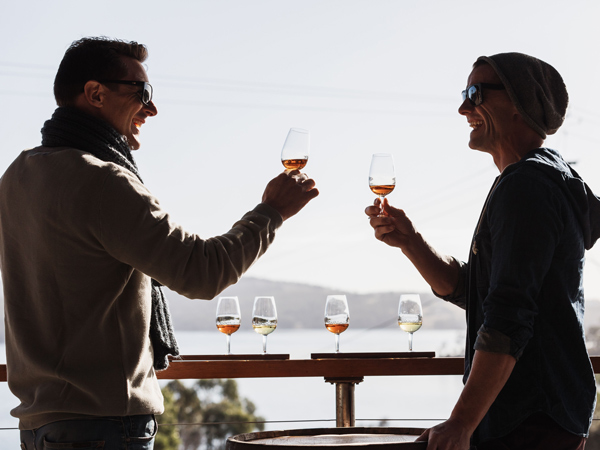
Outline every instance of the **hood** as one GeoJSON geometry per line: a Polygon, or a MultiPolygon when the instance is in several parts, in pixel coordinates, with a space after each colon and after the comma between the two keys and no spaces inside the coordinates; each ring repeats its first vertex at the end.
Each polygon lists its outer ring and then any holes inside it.
{"type": "Polygon", "coordinates": [[[539,148],[526,154],[521,161],[507,167],[503,172],[503,176],[514,171],[524,164],[533,165],[536,169],[540,170],[557,183],[570,201],[574,211],[583,231],[584,242],[586,250],[590,250],[600,236],[600,200],[578,174],[562,157],[557,151],[547,148],[539,148]]]}

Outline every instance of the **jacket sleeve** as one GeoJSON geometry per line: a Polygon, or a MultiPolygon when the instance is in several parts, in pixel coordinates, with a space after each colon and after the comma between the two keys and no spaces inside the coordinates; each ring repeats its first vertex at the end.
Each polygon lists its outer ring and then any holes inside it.
{"type": "Polygon", "coordinates": [[[432,293],[436,296],[463,309],[466,309],[466,291],[467,273],[468,267],[466,263],[453,258],[459,266],[459,278],[455,288],[454,292],[449,295],[444,296],[439,294],[432,289],[432,293]]]}
{"type": "Polygon", "coordinates": [[[539,294],[549,269],[564,226],[562,215],[564,207],[559,194],[537,178],[524,175],[516,172],[503,179],[490,199],[487,218],[490,231],[492,254],[489,291],[483,303],[484,322],[474,346],[475,350],[482,350],[509,354],[518,359],[533,335],[534,323],[539,310],[537,302],[539,294]]]}
{"type": "Polygon", "coordinates": [[[100,227],[98,239],[109,254],[118,260],[129,265],[171,289],[189,298],[212,299],[225,288],[235,283],[267,249],[274,239],[276,230],[283,222],[278,212],[266,204],[260,204],[237,221],[227,233],[204,240],[195,234],[187,232],[172,221],[167,213],[162,209],[157,200],[130,171],[115,169],[113,174],[105,179],[98,211],[100,227]]]}

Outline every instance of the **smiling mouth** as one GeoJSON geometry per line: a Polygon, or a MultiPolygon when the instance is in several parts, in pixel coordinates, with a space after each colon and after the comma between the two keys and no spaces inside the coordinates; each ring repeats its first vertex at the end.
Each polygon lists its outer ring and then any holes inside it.
{"type": "Polygon", "coordinates": [[[469,126],[474,129],[474,130],[479,128],[479,127],[483,125],[483,121],[469,121],[469,126]]]}
{"type": "Polygon", "coordinates": [[[133,121],[132,121],[134,126],[138,129],[140,129],[143,123],[143,122],[137,119],[133,119],[133,121]]]}

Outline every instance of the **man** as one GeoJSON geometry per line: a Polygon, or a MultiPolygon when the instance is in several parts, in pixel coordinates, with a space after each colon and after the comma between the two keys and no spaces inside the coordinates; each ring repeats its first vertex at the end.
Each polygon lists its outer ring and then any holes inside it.
{"type": "Polygon", "coordinates": [[[59,107],[42,130],[42,146],[21,153],[0,180],[0,257],[5,299],[7,368],[9,386],[21,402],[11,413],[19,419],[23,448],[122,448],[131,444],[151,449],[156,428],[153,415],[163,412],[163,401],[155,371],[166,368],[168,354],[178,355],[165,302],[160,290],[162,284],[190,298],[210,299],[237,280],[268,247],[281,223],[301,210],[317,194],[314,181],[296,171],[282,173],[268,183],[260,203],[223,235],[204,240],[176,225],[143,184],[130,151],[140,148],[141,128],[157,111],[143,64],[148,53],[143,45],[103,38],[85,38],[73,43],[64,56],[55,79],[55,96],[59,107]]]}
{"type": "Polygon", "coordinates": [[[490,154],[500,172],[487,198],[477,225],[466,264],[434,250],[417,231],[402,210],[383,204],[384,215],[379,216],[379,204],[366,208],[376,237],[391,246],[399,247],[415,266],[437,295],[466,309],[468,327],[465,360],[465,387],[448,420],[426,431],[420,439],[428,441],[428,449],[468,449],[471,442],[478,449],[580,449],[584,446],[595,404],[595,380],[584,341],[582,272],[585,249],[590,249],[600,234],[600,203],[577,174],[556,151],[542,147],[546,135],[556,132],[564,120],[568,99],[566,88],[558,72],[544,61],[519,53],[507,53],[478,58],[468,79],[459,111],[472,127],[468,146],[490,154]]]}

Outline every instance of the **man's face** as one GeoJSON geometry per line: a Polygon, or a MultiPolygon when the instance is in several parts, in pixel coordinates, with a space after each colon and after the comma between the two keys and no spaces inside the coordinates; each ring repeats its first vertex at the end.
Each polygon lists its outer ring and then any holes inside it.
{"type": "MultiPolygon", "coordinates": [[[[467,98],[459,108],[459,113],[465,116],[472,129],[468,147],[495,155],[502,150],[504,144],[510,143],[513,138],[514,124],[519,113],[505,90],[483,89],[483,102],[476,107],[467,98]]],[[[500,79],[489,64],[483,64],[473,69],[468,78],[467,86],[479,83],[501,84],[500,79]]]]}
{"type": "MultiPolygon", "coordinates": [[[[145,118],[157,115],[157,110],[155,106],[151,101],[149,105],[144,105],[141,101],[139,93],[140,87],[132,85],[112,84],[108,83],[102,109],[100,113],[104,119],[110,123],[118,132],[127,137],[129,145],[132,150],[136,150],[140,148],[140,128],[145,122],[145,118]]],[[[145,70],[140,62],[132,58],[123,58],[128,68],[127,74],[121,79],[128,81],[149,81],[145,70]]]]}

